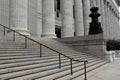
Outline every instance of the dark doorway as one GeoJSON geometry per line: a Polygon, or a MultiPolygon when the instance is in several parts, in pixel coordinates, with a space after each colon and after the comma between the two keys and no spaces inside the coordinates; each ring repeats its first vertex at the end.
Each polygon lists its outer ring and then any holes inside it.
{"type": "Polygon", "coordinates": [[[55,32],[57,37],[60,38],[61,38],[61,29],[57,28],[55,28],[55,32]]]}

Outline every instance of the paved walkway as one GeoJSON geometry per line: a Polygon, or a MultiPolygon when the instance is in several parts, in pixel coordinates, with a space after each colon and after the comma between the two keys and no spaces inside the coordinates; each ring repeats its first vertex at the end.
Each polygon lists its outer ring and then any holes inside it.
{"type": "Polygon", "coordinates": [[[116,59],[115,62],[110,63],[96,70],[91,73],[92,72],[88,73],[88,80],[120,80],[120,58],[118,59],[116,59]]]}

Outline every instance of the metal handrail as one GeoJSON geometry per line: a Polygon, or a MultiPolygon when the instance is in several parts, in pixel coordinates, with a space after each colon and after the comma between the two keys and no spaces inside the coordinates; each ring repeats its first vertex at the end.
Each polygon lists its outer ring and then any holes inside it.
{"type": "Polygon", "coordinates": [[[40,45],[40,57],[42,57],[42,46],[43,46],[59,54],[59,68],[61,68],[61,55],[68,58],[69,59],[70,59],[71,73],[71,75],[73,75],[72,62],[73,61],[80,62],[84,62],[84,70],[85,80],[87,80],[87,74],[86,67],[87,69],[86,65],[88,61],[86,60],[76,60],[72,58],[70,58],[70,57],[66,55],[51,48],[35,40],[31,38],[16,31],[1,24],[0,25],[1,26],[4,28],[4,37],[6,35],[5,30],[7,29],[12,31],[13,33],[13,41],[15,41],[15,33],[16,33],[24,37],[25,39],[25,48],[27,48],[27,39],[28,39],[40,45]]]}

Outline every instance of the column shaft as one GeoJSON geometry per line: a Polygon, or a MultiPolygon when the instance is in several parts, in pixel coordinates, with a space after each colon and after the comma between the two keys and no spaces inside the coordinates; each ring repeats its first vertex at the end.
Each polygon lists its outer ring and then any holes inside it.
{"type": "MultiPolygon", "coordinates": [[[[83,9],[82,0],[74,0],[75,8],[75,30],[76,36],[84,36],[84,31],[83,18],[83,9]]],[[[87,5],[88,5],[88,4],[87,3],[87,5]]],[[[87,10],[86,9],[86,11],[87,11],[87,10]]]]}
{"type": "Polygon", "coordinates": [[[89,19],[90,9],[90,0],[83,0],[83,14],[84,18],[83,16],[84,22],[84,34],[87,35],[88,35],[89,29],[90,17],[89,19]]]}
{"type": "Polygon", "coordinates": [[[73,1],[71,0],[61,0],[61,5],[62,19],[62,37],[70,37],[74,36],[74,32],[73,23],[73,1]]]}
{"type": "Polygon", "coordinates": [[[29,35],[27,28],[27,18],[28,4],[28,0],[10,0],[10,27],[19,32],[25,35],[29,35]]]}
{"type": "Polygon", "coordinates": [[[105,37],[106,35],[106,21],[105,16],[106,18],[105,13],[105,5],[104,0],[100,0],[101,2],[101,25],[103,29],[103,33],[105,37]]]}
{"type": "Polygon", "coordinates": [[[42,37],[53,38],[55,38],[56,37],[55,32],[55,18],[54,5],[54,0],[42,0],[42,37]]]}

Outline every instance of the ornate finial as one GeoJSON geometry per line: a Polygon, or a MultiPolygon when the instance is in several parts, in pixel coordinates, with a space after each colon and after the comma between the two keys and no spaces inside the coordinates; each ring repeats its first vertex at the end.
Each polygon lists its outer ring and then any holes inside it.
{"type": "Polygon", "coordinates": [[[91,12],[92,13],[88,16],[91,17],[91,21],[92,20],[90,24],[89,33],[90,34],[96,34],[103,33],[103,31],[101,27],[101,24],[98,20],[99,15],[100,17],[100,13],[98,13],[98,7],[92,7],[90,10],[91,12]]]}

